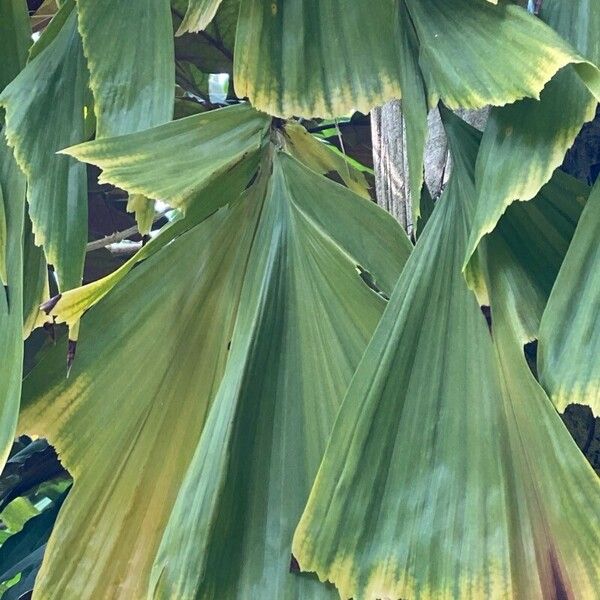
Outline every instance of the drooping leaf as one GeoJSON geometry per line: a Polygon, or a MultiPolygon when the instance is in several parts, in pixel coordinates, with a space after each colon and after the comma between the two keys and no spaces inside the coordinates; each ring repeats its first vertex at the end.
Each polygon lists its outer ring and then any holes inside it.
{"type": "Polygon", "coordinates": [[[540,331],[538,351],[538,369],[541,383],[558,409],[562,411],[569,403],[588,404],[596,415],[600,414],[600,327],[598,323],[598,311],[600,307],[600,255],[598,243],[600,220],[600,185],[596,184],[582,214],[573,239],[543,315],[540,331]]]}
{"type": "MultiPolygon", "coordinates": [[[[585,122],[593,119],[600,95],[591,93],[574,66],[568,66],[555,75],[542,92],[539,100],[526,99],[506,107],[492,109],[484,135],[477,166],[478,195],[479,201],[469,245],[467,259],[471,256],[482,237],[491,232],[508,206],[515,200],[525,201],[534,198],[540,189],[551,177],[554,170],[562,163],[565,154],[585,122]]],[[[560,0],[544,0],[540,17],[594,64],[600,65],[600,3],[596,1],[571,3],[560,0]]]]}
{"type": "MultiPolygon", "coordinates": [[[[512,325],[520,331],[520,339],[522,343],[534,340],[538,335],[541,318],[570,243],[590,190],[590,188],[558,170],[531,202],[516,202],[509,207],[487,239],[488,252],[505,256],[505,285],[510,285],[515,307],[513,316],[518,320],[512,325]]],[[[475,291],[482,305],[490,305],[490,300],[486,285],[476,265],[474,269],[469,268],[466,273],[468,283],[475,291]]],[[[480,132],[472,131],[472,135],[480,140],[480,132]]]]}
{"type": "Polygon", "coordinates": [[[130,0],[124,4],[118,0],[76,0],[79,26],[90,73],[90,86],[94,95],[97,124],[97,137],[110,137],[147,129],[171,120],[173,112],[174,92],[174,54],[169,0],[130,0]]]}
{"type": "MultiPolygon", "coordinates": [[[[87,229],[87,203],[85,167],[67,156],[56,156],[55,152],[83,139],[85,98],[87,86],[87,71],[78,32],[73,2],[66,2],[59,13],[58,20],[68,15],[53,39],[0,94],[0,103],[6,110],[6,135],[20,168],[26,174],[29,211],[37,244],[43,246],[48,262],[55,266],[61,289],[68,289],[81,284],[87,229]]],[[[46,31],[44,35],[49,36],[54,33],[46,31]]]]}
{"type": "MultiPolygon", "coordinates": [[[[33,517],[26,522],[23,529],[4,542],[0,548],[0,584],[8,582],[20,573],[21,577],[18,583],[10,587],[9,591],[17,598],[21,598],[23,594],[32,591],[35,578],[41,564],[46,543],[49,538],[60,508],[66,496],[66,492],[38,515],[33,517]]],[[[8,592],[2,597],[6,598],[8,592]]]]}
{"type": "Polygon", "coordinates": [[[69,148],[64,151],[79,160],[95,164],[103,169],[99,182],[104,183],[109,182],[134,194],[143,194],[149,198],[167,200],[172,206],[185,209],[193,202],[201,199],[202,191],[208,183],[240,162],[250,154],[257,154],[263,143],[270,121],[267,116],[243,104],[188,117],[141,132],[115,138],[97,140],[69,148]]]}
{"type": "MultiPolygon", "coordinates": [[[[175,73],[170,0],[131,0],[124,4],[118,0],[77,0],[78,23],[90,73],[90,85],[95,100],[96,138],[119,136],[150,128],[171,120],[173,116],[175,73]],[[115,39],[125,41],[126,45],[114,43],[115,39]]],[[[140,231],[144,234],[149,233],[154,210],[154,203],[137,194],[127,206],[128,211],[135,212],[140,231]]]]}
{"type": "Polygon", "coordinates": [[[0,92],[16,77],[25,64],[29,48],[31,44],[31,33],[27,10],[26,0],[0,0],[0,92]]]}
{"type": "Polygon", "coordinates": [[[574,592],[592,597],[598,577],[599,532],[596,517],[600,497],[598,480],[527,369],[521,349],[499,359],[473,294],[468,290],[461,271],[475,200],[474,169],[479,140],[453,118],[447,124],[454,168],[451,179],[405,267],[345,397],[306,508],[294,537],[293,552],[303,570],[316,571],[320,578],[335,582],[343,599],[416,598],[450,599],[571,597],[574,592]],[[543,431],[533,434],[535,451],[543,453],[540,474],[530,466],[539,459],[524,443],[543,417],[543,431]]]}
{"type": "Polygon", "coordinates": [[[11,447],[18,415],[21,386],[23,351],[22,337],[23,325],[23,259],[22,240],[25,205],[25,181],[4,138],[4,131],[0,127],[0,187],[2,191],[6,237],[2,240],[4,260],[6,268],[3,284],[0,293],[0,378],[0,466],[3,466],[11,447]]]}
{"type": "Polygon", "coordinates": [[[325,144],[314,137],[302,126],[294,123],[287,123],[283,129],[286,142],[286,150],[293,156],[317,172],[323,174],[327,174],[334,171],[352,191],[366,198],[370,198],[369,192],[370,186],[363,173],[354,167],[342,156],[330,151],[325,144]]]}
{"type": "MultiPolygon", "coordinates": [[[[2,288],[0,295],[0,469],[4,466],[12,445],[20,400],[23,353],[22,335],[23,323],[23,253],[22,242],[25,207],[25,181],[14,159],[12,152],[6,143],[2,111],[0,112],[0,267],[2,288]]],[[[26,51],[29,46],[30,34],[25,7],[20,2],[11,0],[0,0],[0,93],[8,82],[14,78],[25,64],[26,51]]]]}
{"type": "MultiPolygon", "coordinates": [[[[187,506],[186,531],[195,531],[212,522],[215,533],[201,544],[171,545],[184,514],[176,507],[157,565],[156,596],[186,598],[182,593],[248,598],[257,584],[267,597],[285,597],[278,590],[302,588],[305,598],[332,597],[329,590],[289,572],[291,535],[319,461],[339,399],[384,306],[382,295],[369,287],[358,271],[359,264],[387,294],[410,250],[410,244],[391,217],[367,201],[279,153],[272,168],[266,163],[246,192],[234,186],[239,197],[141,262],[83,317],[77,358],[67,381],[64,377],[64,347],[53,348],[25,380],[22,428],[50,437],[76,482],[59,517],[36,584],[41,595],[65,599],[107,597],[125,588],[132,597],[145,596],[151,567],[180,488],[186,479],[183,495],[199,492],[193,511],[187,506]],[[204,448],[223,444],[229,451],[222,455],[205,455],[204,448]],[[210,488],[193,490],[195,477],[209,478],[210,488]],[[280,443],[280,455],[270,454],[270,441],[280,443]],[[296,487],[291,495],[281,494],[292,483],[296,487]],[[127,355],[130,368],[121,369],[127,355]],[[223,552],[228,562],[218,563],[223,552]],[[222,423],[229,413],[234,420],[222,423]]],[[[228,172],[209,191],[220,196],[231,184],[228,172]]],[[[263,154],[268,164],[272,149],[263,154]]],[[[215,206],[218,200],[202,199],[215,206]]]]}
{"type": "MultiPolygon", "coordinates": [[[[210,24],[202,31],[196,34],[178,32],[178,37],[175,38],[175,51],[176,59],[193,63],[202,73],[232,73],[236,30],[239,10],[240,0],[221,0],[220,6],[210,24]]],[[[188,4],[188,0],[172,0],[174,26],[178,29],[183,21],[188,4]]]]}
{"type": "Polygon", "coordinates": [[[45,316],[40,310],[40,304],[49,298],[48,268],[42,248],[35,245],[31,223],[29,218],[26,214],[23,237],[23,338],[27,338],[33,329],[42,325],[45,321],[45,316]]]}
{"type": "Polygon", "coordinates": [[[205,29],[212,20],[217,12],[222,0],[188,0],[188,6],[183,20],[178,29],[178,35],[188,32],[197,32],[205,29]]]}
{"type": "Polygon", "coordinates": [[[266,0],[242,0],[236,38],[235,83],[238,96],[248,96],[256,107],[278,116],[341,116],[353,110],[368,112],[372,106],[403,96],[401,67],[412,63],[416,57],[401,57],[413,44],[404,39],[408,33],[398,15],[400,1],[405,3],[420,46],[419,64],[427,85],[430,107],[440,98],[451,108],[477,108],[488,104],[501,105],[525,97],[537,97],[547,81],[562,67],[571,63],[581,64],[579,71],[600,95],[600,74],[554,32],[521,8],[510,4],[493,5],[483,0],[398,0],[374,3],[365,0],[304,0],[292,3],[266,0]],[[335,35],[331,35],[331,23],[335,23],[335,35]]]}

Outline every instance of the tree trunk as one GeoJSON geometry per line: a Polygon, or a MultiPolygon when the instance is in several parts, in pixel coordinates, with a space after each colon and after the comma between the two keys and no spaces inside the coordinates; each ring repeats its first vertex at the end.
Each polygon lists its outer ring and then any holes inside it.
{"type": "MultiPolygon", "coordinates": [[[[401,108],[401,100],[392,100],[380,107],[374,108],[371,113],[372,141],[377,203],[395,217],[410,236],[413,232],[414,226],[412,220],[412,201],[409,185],[405,120],[401,108]]],[[[425,147],[424,158],[424,180],[433,199],[438,198],[448,178],[450,167],[447,140],[437,108],[429,112],[428,119],[428,136],[425,147]]],[[[462,118],[479,129],[483,129],[488,116],[488,109],[475,111],[456,111],[462,118]]]]}

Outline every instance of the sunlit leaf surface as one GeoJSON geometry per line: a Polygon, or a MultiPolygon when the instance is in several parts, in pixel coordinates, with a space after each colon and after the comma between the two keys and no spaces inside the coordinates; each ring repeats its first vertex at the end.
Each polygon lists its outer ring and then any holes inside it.
{"type": "Polygon", "coordinates": [[[406,42],[406,21],[399,18],[400,2],[404,3],[415,29],[419,47],[418,63],[427,86],[430,106],[440,98],[451,108],[477,108],[488,104],[502,105],[524,97],[537,97],[547,81],[560,69],[570,63],[583,64],[579,69],[600,94],[600,77],[598,72],[547,26],[521,8],[507,3],[496,6],[482,0],[399,0],[380,2],[365,0],[301,0],[291,3],[278,0],[242,0],[236,38],[235,81],[237,95],[248,96],[257,108],[279,116],[341,116],[353,110],[368,112],[372,106],[403,95],[403,67],[418,58],[405,56],[414,44],[406,42]]]}
{"type": "MultiPolygon", "coordinates": [[[[26,380],[22,429],[50,437],[75,480],[48,547],[36,588],[41,598],[109,598],[124,589],[130,598],[144,597],[155,560],[149,595],[159,598],[251,598],[257,589],[267,598],[335,598],[335,592],[315,580],[290,573],[290,540],[324,449],[339,402],[382,311],[388,294],[412,246],[395,221],[372,203],[327,180],[270,144],[263,152],[260,174],[243,194],[227,174],[205,192],[219,194],[231,184],[239,197],[140,263],[83,316],[77,356],[68,380],[64,376],[64,347],[53,348],[26,380]]],[[[205,197],[201,200],[215,206],[219,201],[205,197]]]]}
{"type": "MultiPolygon", "coordinates": [[[[534,198],[540,189],[550,178],[553,172],[562,162],[565,154],[584,123],[594,118],[600,95],[595,87],[593,95],[574,66],[568,66],[555,75],[541,93],[540,100],[526,99],[506,107],[492,109],[482,142],[481,150],[477,163],[478,204],[468,250],[468,259],[484,235],[491,232],[508,206],[515,200],[525,201],[534,198]]],[[[544,0],[540,17],[594,64],[600,65],[600,2],[592,1],[572,3],[559,0],[544,0]]]]}
{"type": "Polygon", "coordinates": [[[600,484],[526,366],[519,339],[513,337],[502,316],[511,299],[491,289],[496,299],[491,308],[501,321],[495,347],[473,294],[468,289],[460,271],[475,199],[474,169],[479,140],[455,117],[447,122],[454,170],[444,196],[440,199],[400,278],[384,314],[346,394],[306,508],[294,538],[293,551],[301,567],[335,583],[343,599],[416,598],[448,599],[519,598],[543,599],[577,594],[593,597],[599,574],[600,530],[595,516],[600,508],[600,484]]]}
{"type": "Polygon", "coordinates": [[[72,1],[65,2],[59,18],[65,19],[60,30],[48,29],[40,41],[46,36],[51,41],[0,94],[0,105],[6,109],[6,135],[20,167],[27,177],[27,197],[36,243],[43,246],[48,262],[55,266],[61,289],[68,289],[80,285],[87,237],[87,187],[85,166],[69,157],[55,155],[56,151],[83,140],[84,130],[84,109],[88,77],[72,1]]]}

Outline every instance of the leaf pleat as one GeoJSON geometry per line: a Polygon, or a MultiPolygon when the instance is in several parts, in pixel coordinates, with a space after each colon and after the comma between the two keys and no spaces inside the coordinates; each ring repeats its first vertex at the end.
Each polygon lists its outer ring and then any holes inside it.
{"type": "Polygon", "coordinates": [[[36,244],[43,246],[47,259],[55,268],[61,289],[69,289],[81,284],[87,234],[87,186],[85,166],[69,157],[55,155],[56,151],[81,141],[84,135],[84,111],[88,75],[77,26],[75,10],[72,2],[66,2],[61,11],[61,18],[68,15],[58,31],[48,30],[43,35],[52,40],[36,55],[0,95],[0,105],[6,109],[6,136],[20,167],[27,177],[27,196],[36,244]]]}
{"type": "MultiPolygon", "coordinates": [[[[496,599],[563,597],[593,597],[598,575],[598,480],[528,371],[518,339],[516,346],[492,341],[476,301],[462,277],[461,268],[475,202],[474,170],[479,140],[453,118],[446,122],[454,167],[450,181],[404,269],[344,399],[309,500],[294,537],[293,551],[302,568],[336,584],[343,599],[372,600],[383,598],[496,599]],[[535,441],[531,449],[525,446],[530,437],[535,441]],[[536,432],[541,417],[544,427],[536,432]]],[[[501,311],[504,301],[493,307],[501,311]]]]}
{"type": "MultiPolygon", "coordinates": [[[[483,236],[491,232],[506,209],[515,200],[525,201],[534,198],[542,186],[549,181],[554,170],[562,163],[565,153],[573,143],[583,124],[593,119],[600,96],[597,89],[586,87],[586,81],[575,66],[567,66],[554,76],[541,93],[539,100],[526,99],[506,107],[492,109],[484,135],[477,163],[478,205],[467,253],[468,261],[483,236]]],[[[540,17],[594,65],[600,65],[600,3],[596,1],[574,3],[566,3],[561,0],[544,0],[540,17]]]]}
{"type": "Polygon", "coordinates": [[[382,2],[363,0],[303,0],[291,3],[278,0],[242,0],[236,38],[235,81],[237,95],[248,97],[257,108],[278,116],[340,116],[354,110],[365,112],[387,100],[404,96],[403,85],[413,77],[407,70],[417,59],[432,107],[440,97],[449,107],[478,108],[488,104],[501,105],[526,97],[537,97],[544,86],[558,70],[570,63],[580,64],[579,70],[600,96],[600,77],[596,69],[548,27],[521,8],[507,3],[495,6],[482,0],[393,0],[382,2]],[[403,3],[414,26],[419,45],[419,56],[407,56],[414,48],[406,38],[410,33],[401,14],[403,3]]]}
{"type": "MultiPolygon", "coordinates": [[[[246,191],[194,227],[173,238],[138,265],[82,317],[78,352],[68,380],[64,376],[64,347],[52,348],[26,379],[21,429],[49,437],[76,481],[56,524],[36,585],[40,598],[145,598],[151,569],[164,534],[149,593],[168,598],[333,598],[333,592],[315,581],[289,572],[291,536],[310,487],[339,402],[385,304],[384,298],[412,247],[395,221],[372,203],[321,176],[272,147],[263,153],[264,167],[246,191]],[[368,286],[356,265],[373,275],[368,286]],[[207,486],[193,486],[198,476],[207,486]],[[194,537],[208,526],[207,536],[194,537]],[[272,175],[269,155],[275,153],[272,175]]],[[[207,193],[218,195],[232,183],[227,173],[207,193]]]]}
{"type": "Polygon", "coordinates": [[[102,168],[100,182],[113,184],[127,190],[131,194],[142,194],[152,199],[167,200],[170,205],[185,210],[193,202],[201,198],[201,192],[208,183],[239,163],[249,155],[258,153],[263,143],[270,120],[267,116],[254,110],[245,103],[209,112],[191,116],[146,130],[114,138],[100,139],[66,149],[64,153],[102,168]]]}
{"type": "Polygon", "coordinates": [[[538,365],[540,380],[558,409],[563,411],[569,403],[588,404],[596,415],[600,414],[600,327],[598,323],[598,313],[600,309],[600,253],[598,245],[598,236],[600,232],[600,185],[596,184],[581,217],[542,318],[539,340],[538,365]]]}

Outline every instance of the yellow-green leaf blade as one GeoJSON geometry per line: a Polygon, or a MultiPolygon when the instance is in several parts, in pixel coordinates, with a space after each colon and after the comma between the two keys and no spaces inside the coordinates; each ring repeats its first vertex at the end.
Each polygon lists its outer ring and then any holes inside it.
{"type": "Polygon", "coordinates": [[[598,309],[600,301],[600,254],[598,244],[600,217],[600,185],[596,184],[582,214],[573,239],[543,315],[539,339],[538,366],[541,382],[559,411],[564,409],[569,403],[588,404],[596,415],[600,414],[600,328],[598,324],[598,309]]]}
{"type": "MultiPolygon", "coordinates": [[[[585,122],[593,119],[600,96],[594,85],[589,90],[590,82],[584,73],[573,66],[568,66],[553,77],[541,93],[539,101],[526,99],[509,106],[493,109],[484,134],[477,164],[477,172],[479,201],[468,248],[466,262],[470,258],[483,236],[491,232],[506,209],[515,200],[525,201],[534,198],[542,186],[549,181],[554,170],[562,163],[565,154],[585,122]]],[[[557,0],[544,0],[540,17],[575,47],[580,54],[596,65],[600,65],[600,6],[597,2],[567,3],[557,0]]]]}
{"type": "Polygon", "coordinates": [[[111,137],[146,129],[169,121],[173,114],[175,75],[170,5],[168,0],[130,0],[125,3],[115,0],[77,0],[78,23],[90,72],[90,84],[95,100],[95,112],[97,120],[97,137],[111,137]]]}
{"type": "Polygon", "coordinates": [[[249,154],[258,154],[270,120],[266,115],[255,111],[247,105],[241,104],[235,106],[188,117],[144,131],[114,138],[101,139],[69,148],[65,152],[81,161],[92,163],[103,169],[101,180],[118,186],[133,194],[141,194],[153,199],[167,200],[172,206],[185,209],[200,195],[203,188],[213,179],[242,161],[249,154]]]}
{"type": "MultiPolygon", "coordinates": [[[[505,382],[511,375],[500,365],[475,298],[462,278],[461,267],[475,201],[474,170],[479,140],[452,120],[447,124],[454,168],[447,190],[439,201],[402,274],[345,397],[305,512],[295,533],[293,549],[301,567],[335,583],[343,599],[416,598],[454,599],[517,598],[540,599],[559,596],[564,588],[592,596],[598,569],[598,480],[539,390],[532,402],[546,402],[546,409],[530,408],[518,387],[526,378],[522,369],[515,371],[523,380],[505,382]],[[544,452],[541,478],[531,466],[536,458],[519,440],[537,426],[540,413],[549,424],[534,437],[536,450],[552,438],[552,452],[544,452]],[[515,419],[512,406],[520,401],[519,418],[515,419]],[[546,508],[546,498],[554,499],[546,508]]],[[[520,367],[527,369],[520,349],[520,367]]]]}
{"type": "Polygon", "coordinates": [[[81,46],[73,3],[67,2],[60,11],[69,15],[54,38],[0,94],[0,103],[6,110],[6,133],[9,144],[14,149],[16,159],[28,182],[27,195],[30,214],[37,244],[43,246],[48,262],[55,267],[61,289],[68,289],[80,285],[87,237],[87,186],[85,166],[68,157],[56,156],[55,152],[84,138],[84,108],[87,85],[87,69],[81,46]]]}

